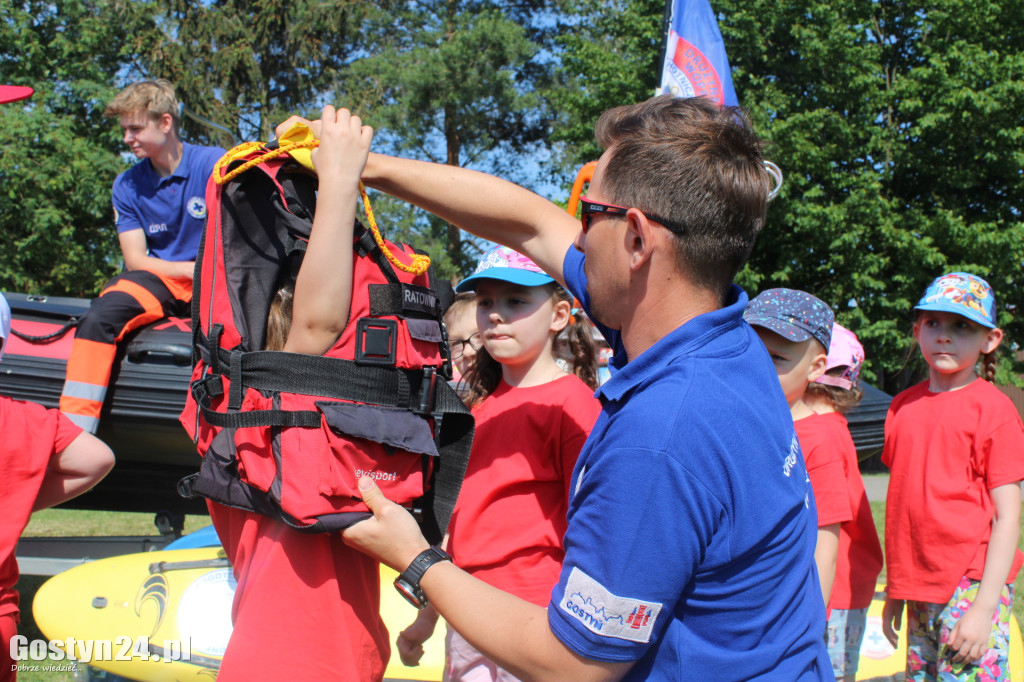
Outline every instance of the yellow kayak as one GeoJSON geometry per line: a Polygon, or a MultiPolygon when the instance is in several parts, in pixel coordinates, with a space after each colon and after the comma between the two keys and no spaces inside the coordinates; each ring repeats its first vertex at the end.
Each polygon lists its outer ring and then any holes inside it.
{"type": "MultiPolygon", "coordinates": [[[[81,662],[132,679],[158,682],[184,680],[213,680],[232,631],[230,612],[235,582],[221,546],[130,554],[90,562],[56,575],[39,587],[32,608],[37,625],[47,639],[61,642],[81,662]]],[[[440,622],[434,636],[425,645],[426,653],[418,667],[404,667],[395,652],[385,674],[387,680],[441,681],[444,662],[444,625],[440,622]]],[[[417,612],[391,587],[396,573],[382,566],[382,615],[391,635],[392,649],[398,632],[413,621],[417,612]]]]}

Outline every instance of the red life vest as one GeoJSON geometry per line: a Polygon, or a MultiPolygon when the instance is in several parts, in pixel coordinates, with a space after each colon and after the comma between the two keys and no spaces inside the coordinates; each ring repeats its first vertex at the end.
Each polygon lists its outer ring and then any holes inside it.
{"type": "Polygon", "coordinates": [[[446,380],[452,375],[443,315],[452,295],[450,285],[440,293],[429,271],[416,274],[391,265],[384,248],[399,266],[410,263],[412,249],[378,240],[357,221],[355,228],[352,296],[349,322],[339,338],[323,357],[263,350],[271,301],[283,282],[294,282],[311,230],[317,178],[292,158],[252,144],[234,149],[218,164],[207,190],[208,220],[197,260],[193,300],[193,371],[190,391],[181,419],[204,459],[199,472],[178,484],[182,496],[202,495],[220,503],[265,514],[306,532],[333,532],[369,516],[356,484],[362,474],[373,477],[387,497],[421,514],[421,525],[431,543],[441,541],[464,475],[473,433],[473,417],[446,380]],[[242,164],[248,167],[232,178],[242,164]]]}

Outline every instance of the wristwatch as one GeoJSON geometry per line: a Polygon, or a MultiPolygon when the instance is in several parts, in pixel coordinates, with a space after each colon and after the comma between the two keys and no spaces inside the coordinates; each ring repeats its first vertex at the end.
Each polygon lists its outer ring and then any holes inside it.
{"type": "Polygon", "coordinates": [[[418,610],[427,607],[428,601],[420,585],[420,581],[426,570],[436,563],[442,561],[452,561],[451,556],[443,550],[432,546],[418,555],[404,572],[395,579],[394,584],[398,592],[418,610]]]}

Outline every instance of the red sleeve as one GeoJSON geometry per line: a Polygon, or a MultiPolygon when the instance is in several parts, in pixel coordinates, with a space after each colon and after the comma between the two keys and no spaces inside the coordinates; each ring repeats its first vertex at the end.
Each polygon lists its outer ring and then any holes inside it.
{"type": "Polygon", "coordinates": [[[1024,479],[1024,428],[1018,415],[1012,414],[1011,418],[997,427],[986,436],[982,444],[982,449],[985,459],[985,474],[986,484],[989,489],[1018,482],[1024,479]]]}
{"type": "Polygon", "coordinates": [[[63,414],[56,410],[49,410],[51,417],[56,420],[56,433],[53,441],[54,445],[53,453],[55,454],[60,452],[70,445],[84,430],[73,423],[63,414]]]}
{"type": "Polygon", "coordinates": [[[581,451],[601,411],[601,405],[586,385],[580,382],[582,387],[575,390],[567,396],[563,408],[561,432],[561,462],[563,479],[566,483],[566,500],[571,498],[572,474],[581,451]]]}
{"type": "Polygon", "coordinates": [[[826,427],[829,423],[815,415],[795,422],[795,426],[814,494],[818,516],[819,527],[853,520],[853,514],[850,506],[848,488],[842,457],[842,444],[833,437],[834,432],[826,427]]]}

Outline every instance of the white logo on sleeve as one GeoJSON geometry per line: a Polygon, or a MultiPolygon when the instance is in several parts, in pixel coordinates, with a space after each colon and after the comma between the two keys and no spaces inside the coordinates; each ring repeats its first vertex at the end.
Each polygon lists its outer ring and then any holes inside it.
{"type": "Polygon", "coordinates": [[[657,616],[663,604],[616,596],[578,568],[574,567],[571,572],[559,607],[566,613],[577,620],[590,630],[603,636],[645,643],[649,642],[657,616]]]}

